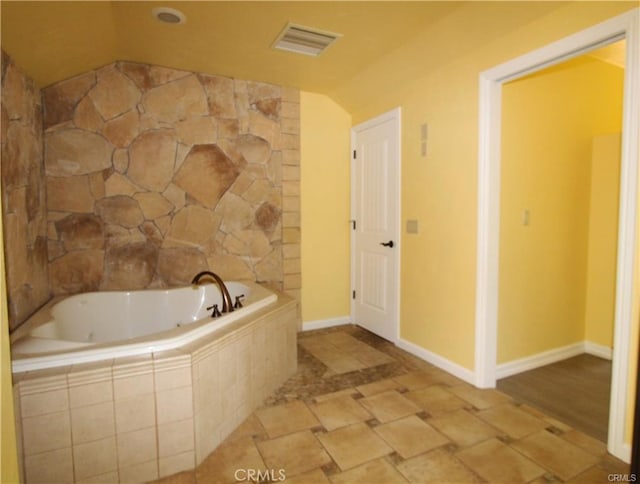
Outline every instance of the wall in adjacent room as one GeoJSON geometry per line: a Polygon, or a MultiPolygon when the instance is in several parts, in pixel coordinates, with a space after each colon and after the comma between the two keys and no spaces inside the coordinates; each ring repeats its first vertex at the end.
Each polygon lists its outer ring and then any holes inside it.
{"type": "Polygon", "coordinates": [[[589,236],[585,317],[585,340],[609,349],[613,348],[617,263],[618,223],[618,215],[620,179],[620,149],[621,137],[620,132],[595,136],[592,143],[589,236]]]}
{"type": "MultiPolygon", "coordinates": [[[[598,173],[592,173],[592,150],[594,135],[619,132],[622,120],[623,69],[587,56],[583,56],[510,83],[503,85],[500,238],[498,324],[498,364],[585,341],[587,315],[600,307],[612,308],[608,318],[599,322],[612,330],[615,277],[615,243],[617,239],[617,182],[610,187],[604,182],[619,177],[619,157],[605,168],[596,166],[598,173]],[[600,238],[613,243],[613,250],[597,246],[600,238]],[[599,279],[601,290],[593,290],[594,279],[599,279]],[[611,169],[605,180],[601,170],[611,169]],[[592,287],[587,292],[588,280],[592,287]],[[524,221],[526,211],[529,219],[524,221]]],[[[590,325],[594,330],[596,323],[592,314],[590,325]]]]}

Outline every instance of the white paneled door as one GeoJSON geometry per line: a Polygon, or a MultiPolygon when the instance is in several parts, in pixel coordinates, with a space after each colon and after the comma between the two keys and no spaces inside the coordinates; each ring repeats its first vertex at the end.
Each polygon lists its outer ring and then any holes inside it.
{"type": "Polygon", "coordinates": [[[352,267],[353,301],[352,314],[353,322],[386,339],[395,342],[398,337],[400,202],[400,110],[397,109],[352,128],[353,157],[352,174],[352,192],[353,240],[352,267]]]}

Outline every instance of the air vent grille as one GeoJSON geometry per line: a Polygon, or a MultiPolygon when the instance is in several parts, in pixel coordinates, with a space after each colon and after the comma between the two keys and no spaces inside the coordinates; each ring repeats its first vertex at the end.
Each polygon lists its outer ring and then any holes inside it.
{"type": "Polygon", "coordinates": [[[318,56],[323,52],[342,35],[289,23],[280,34],[272,46],[277,49],[298,53],[313,56],[318,56]]]}

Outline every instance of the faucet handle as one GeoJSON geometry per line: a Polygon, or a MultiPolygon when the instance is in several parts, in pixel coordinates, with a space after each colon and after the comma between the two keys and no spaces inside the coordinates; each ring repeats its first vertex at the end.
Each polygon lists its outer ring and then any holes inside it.
{"type": "Polygon", "coordinates": [[[243,294],[236,296],[235,299],[234,309],[237,309],[243,307],[242,303],[241,302],[241,298],[243,298],[246,296],[243,294]]]}
{"type": "Polygon", "coordinates": [[[212,310],[213,308],[212,315],[213,318],[221,316],[221,314],[218,308],[218,306],[217,304],[213,304],[212,306],[206,308],[206,310],[212,310]]]}

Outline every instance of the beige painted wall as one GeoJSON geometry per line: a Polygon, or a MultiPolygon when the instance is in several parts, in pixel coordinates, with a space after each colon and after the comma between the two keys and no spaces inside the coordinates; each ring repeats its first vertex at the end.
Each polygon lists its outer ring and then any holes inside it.
{"type": "Polygon", "coordinates": [[[350,233],[348,221],[350,217],[350,192],[349,159],[351,116],[327,96],[301,91],[300,101],[301,119],[301,204],[302,238],[301,242],[302,258],[302,314],[304,323],[348,318],[350,313],[350,233]]]}

